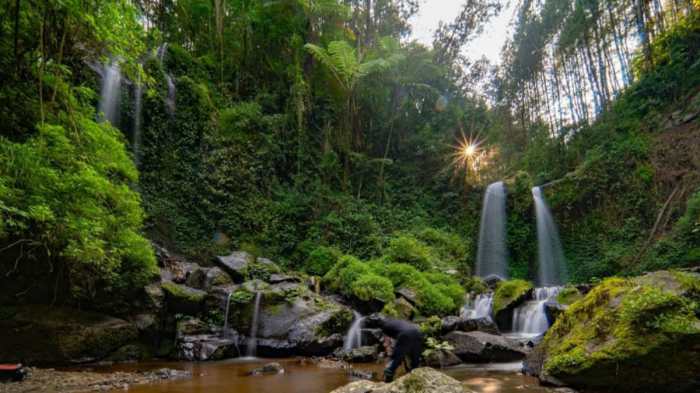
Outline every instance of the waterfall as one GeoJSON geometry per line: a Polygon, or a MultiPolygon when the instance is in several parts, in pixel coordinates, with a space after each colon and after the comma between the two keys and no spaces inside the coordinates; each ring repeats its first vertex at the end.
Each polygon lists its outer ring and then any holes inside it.
{"type": "Polygon", "coordinates": [[[165,55],[167,52],[168,43],[166,42],[165,42],[158,47],[156,54],[156,56],[161,64],[163,63],[165,56],[165,55]]]}
{"type": "Polygon", "coordinates": [[[558,231],[550,210],[540,187],[534,187],[532,191],[535,207],[538,242],[538,276],[537,274],[538,285],[544,286],[561,285],[566,281],[566,263],[558,231]]]}
{"type": "Polygon", "coordinates": [[[490,292],[486,293],[477,295],[474,299],[469,301],[468,304],[464,306],[463,310],[462,315],[468,319],[491,318],[492,307],[493,303],[493,293],[490,292]]]}
{"type": "Polygon", "coordinates": [[[555,299],[562,287],[542,287],[534,289],[534,300],[528,301],[513,311],[513,333],[525,336],[533,336],[545,333],[549,327],[545,311],[545,302],[555,299]]]}
{"type": "Polygon", "coordinates": [[[141,128],[142,92],[142,86],[139,82],[135,84],[134,91],[134,108],[133,131],[133,150],[135,165],[138,169],[140,165],[141,128]]]}
{"type": "Polygon", "coordinates": [[[503,182],[496,182],[488,186],[484,195],[480,228],[476,269],[476,275],[483,277],[491,275],[496,275],[502,278],[507,278],[506,222],[506,194],[503,182]]]}
{"type": "Polygon", "coordinates": [[[224,337],[228,336],[229,311],[230,307],[230,303],[233,292],[229,292],[227,296],[226,304],[225,309],[225,314],[224,323],[222,331],[222,336],[224,337]]]}
{"type": "Polygon", "coordinates": [[[347,352],[354,348],[362,346],[362,330],[361,328],[363,320],[363,316],[357,312],[353,310],[354,317],[353,322],[344,339],[344,344],[343,349],[347,352]]]}
{"type": "Polygon", "coordinates": [[[118,110],[120,94],[121,80],[121,74],[119,66],[116,61],[111,61],[110,63],[105,65],[102,74],[102,79],[101,96],[99,104],[99,109],[98,120],[103,121],[109,121],[112,125],[116,127],[118,126],[119,116],[118,110]]]}
{"type": "Polygon", "coordinates": [[[256,294],[254,307],[253,318],[251,324],[249,338],[248,337],[247,356],[250,357],[256,357],[257,347],[257,333],[258,327],[259,311],[261,299],[262,292],[257,291],[256,294]]]}
{"type": "Polygon", "coordinates": [[[171,75],[166,73],[165,77],[167,85],[167,91],[168,89],[167,96],[165,102],[167,111],[170,116],[174,115],[176,106],[175,96],[176,94],[176,88],[175,84],[171,75]]]}

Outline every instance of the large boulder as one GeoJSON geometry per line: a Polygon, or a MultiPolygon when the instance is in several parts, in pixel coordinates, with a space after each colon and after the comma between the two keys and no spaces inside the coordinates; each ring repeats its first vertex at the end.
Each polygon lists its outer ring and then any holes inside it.
{"type": "Polygon", "coordinates": [[[241,283],[246,279],[249,267],[255,262],[256,258],[248,252],[242,251],[236,251],[227,256],[219,256],[215,258],[214,262],[221,268],[229,274],[236,283],[241,283]]]}
{"type": "Polygon", "coordinates": [[[533,287],[531,283],[524,280],[515,279],[506,281],[499,282],[494,293],[493,302],[493,313],[495,321],[501,331],[511,331],[513,322],[512,319],[514,309],[526,301],[532,298],[532,293],[533,287]]]}
{"type": "Polygon", "coordinates": [[[189,315],[195,315],[201,312],[207,292],[169,281],[162,282],[162,289],[164,289],[168,313],[177,313],[189,315]]]}
{"type": "Polygon", "coordinates": [[[464,387],[462,383],[451,377],[432,368],[425,368],[414,369],[411,373],[405,375],[391,383],[380,383],[363,380],[354,382],[334,390],[330,393],[426,393],[430,392],[451,393],[471,393],[472,391],[464,387]]]}
{"type": "Polygon", "coordinates": [[[129,343],[136,341],[138,337],[138,330],[134,325],[124,320],[111,317],[105,315],[68,308],[34,305],[17,307],[0,307],[0,360],[7,362],[22,362],[33,365],[54,365],[91,362],[103,359],[113,352],[129,343]]]}
{"type": "Polygon", "coordinates": [[[462,363],[461,359],[455,354],[451,351],[443,349],[438,350],[432,350],[427,352],[424,357],[424,362],[428,367],[439,368],[443,368],[458,365],[462,363]]]}
{"type": "Polygon", "coordinates": [[[597,286],[581,300],[573,304],[561,315],[546,335],[544,340],[527,358],[524,371],[538,376],[547,383],[564,384],[588,390],[606,390],[633,392],[693,392],[700,387],[700,280],[699,274],[662,271],[631,279],[609,278],[597,286]]]}
{"type": "Polygon", "coordinates": [[[223,337],[219,334],[198,334],[196,335],[187,335],[178,339],[176,350],[176,358],[180,360],[197,361],[218,360],[231,357],[240,356],[235,338],[223,337]]]}
{"type": "Polygon", "coordinates": [[[461,359],[466,362],[503,362],[524,359],[529,349],[516,341],[505,337],[490,334],[482,332],[464,332],[454,331],[442,337],[454,348],[453,352],[461,359]]]}
{"type": "Polygon", "coordinates": [[[442,319],[442,334],[446,334],[453,331],[464,331],[462,332],[481,331],[487,333],[496,335],[500,334],[497,326],[489,317],[477,318],[469,318],[465,316],[449,316],[442,319]]]}
{"type": "Polygon", "coordinates": [[[230,276],[221,269],[217,267],[208,268],[206,267],[198,267],[191,272],[186,281],[186,285],[198,289],[203,290],[207,292],[211,291],[213,287],[224,286],[232,284],[230,276]]]}
{"type": "MultiPolygon", "coordinates": [[[[345,307],[310,291],[305,285],[297,283],[283,282],[277,284],[269,285],[258,291],[261,295],[257,329],[257,351],[259,356],[290,356],[295,355],[318,356],[331,354],[343,341],[343,335],[350,325],[353,318],[352,312],[345,307]]],[[[244,334],[250,331],[254,313],[255,295],[244,287],[233,293],[229,318],[230,326],[244,334]]],[[[250,340],[245,340],[245,346],[249,344],[250,340]]]]}

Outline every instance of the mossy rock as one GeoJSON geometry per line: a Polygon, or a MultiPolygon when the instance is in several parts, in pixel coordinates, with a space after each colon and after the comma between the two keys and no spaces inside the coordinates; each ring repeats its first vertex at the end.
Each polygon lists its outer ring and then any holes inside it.
{"type": "Polygon", "coordinates": [[[557,320],[536,352],[539,359],[528,359],[528,368],[543,380],[556,381],[584,389],[635,392],[674,392],[691,391],[700,373],[700,320],[697,315],[700,310],[696,289],[700,287],[700,275],[687,273],[667,272],[657,272],[640,277],[628,279],[618,278],[606,279],[581,300],[574,303],[557,320]]]}
{"type": "Polygon", "coordinates": [[[533,287],[531,283],[527,281],[518,279],[510,280],[499,283],[494,294],[493,305],[493,312],[496,314],[504,310],[513,308],[525,298],[528,293],[533,287]]]}
{"type": "Polygon", "coordinates": [[[57,365],[90,362],[103,359],[126,344],[135,342],[138,337],[138,330],[134,325],[126,321],[100,314],[73,309],[40,305],[5,308],[0,314],[11,315],[11,318],[0,319],[0,329],[5,333],[0,336],[0,359],[9,362],[23,362],[34,365],[57,365]]]}
{"type": "Polygon", "coordinates": [[[206,295],[205,291],[200,290],[188,287],[184,285],[177,284],[167,281],[161,284],[166,296],[166,300],[168,311],[172,313],[178,313],[190,315],[196,315],[202,311],[203,306],[206,295]]]}
{"type": "Polygon", "coordinates": [[[567,286],[560,291],[556,299],[559,304],[564,305],[570,305],[583,298],[583,296],[577,288],[572,286],[567,286]]]}

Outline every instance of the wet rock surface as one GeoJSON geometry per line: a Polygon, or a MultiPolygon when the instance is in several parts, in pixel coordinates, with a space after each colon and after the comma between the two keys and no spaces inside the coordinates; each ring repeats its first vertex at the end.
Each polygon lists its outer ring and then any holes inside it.
{"type": "Polygon", "coordinates": [[[214,260],[218,267],[219,267],[226,271],[236,283],[240,283],[244,281],[246,277],[248,269],[255,261],[255,257],[252,255],[244,251],[237,251],[225,256],[218,256],[214,260]]]}
{"type": "Polygon", "coordinates": [[[436,368],[438,369],[441,368],[454,366],[462,363],[461,359],[457,355],[451,351],[445,350],[435,350],[429,352],[424,358],[425,366],[436,368]]]}
{"type": "Polygon", "coordinates": [[[471,391],[464,387],[462,383],[432,368],[419,368],[391,383],[380,383],[367,381],[363,380],[354,382],[339,388],[332,391],[332,393],[417,393],[427,392],[454,393],[471,393],[471,391]]]}
{"type": "Polygon", "coordinates": [[[124,320],[95,313],[68,308],[41,306],[2,307],[2,316],[0,323],[0,358],[5,362],[22,362],[36,365],[85,363],[103,359],[112,352],[138,339],[138,331],[135,325],[124,320]]]}
{"type": "Polygon", "coordinates": [[[170,369],[162,369],[140,373],[123,372],[105,373],[98,373],[86,371],[75,372],[71,371],[58,371],[54,369],[48,369],[30,368],[26,379],[21,382],[0,383],[0,393],[58,392],[73,393],[119,390],[128,390],[130,386],[151,383],[156,383],[160,381],[190,378],[192,373],[170,369]]]}
{"type": "Polygon", "coordinates": [[[527,355],[528,349],[517,342],[506,337],[494,335],[482,332],[467,332],[469,333],[454,331],[442,337],[454,348],[453,352],[462,360],[466,362],[505,362],[523,359],[527,355]]]}
{"type": "Polygon", "coordinates": [[[496,335],[500,334],[499,330],[495,323],[489,317],[479,318],[468,318],[465,316],[449,316],[442,319],[442,333],[445,334],[454,331],[461,331],[466,332],[479,331],[496,335]]]}
{"type": "Polygon", "coordinates": [[[254,376],[263,375],[268,375],[281,374],[285,373],[285,370],[280,363],[275,362],[271,362],[264,365],[251,371],[250,375],[254,376]]]}
{"type": "Polygon", "coordinates": [[[340,348],[334,352],[334,356],[339,359],[352,363],[365,363],[372,362],[377,360],[379,355],[379,348],[374,345],[370,346],[365,346],[354,348],[348,351],[340,348]]]}

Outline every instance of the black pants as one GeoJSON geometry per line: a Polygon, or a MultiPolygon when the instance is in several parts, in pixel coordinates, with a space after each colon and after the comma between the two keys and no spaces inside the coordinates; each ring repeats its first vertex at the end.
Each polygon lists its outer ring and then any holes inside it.
{"type": "Polygon", "coordinates": [[[393,349],[390,361],[384,371],[384,376],[385,382],[392,382],[396,371],[407,358],[409,363],[406,366],[406,371],[409,372],[414,369],[419,367],[420,363],[420,359],[422,352],[422,334],[418,331],[407,331],[399,334],[393,349]]]}

